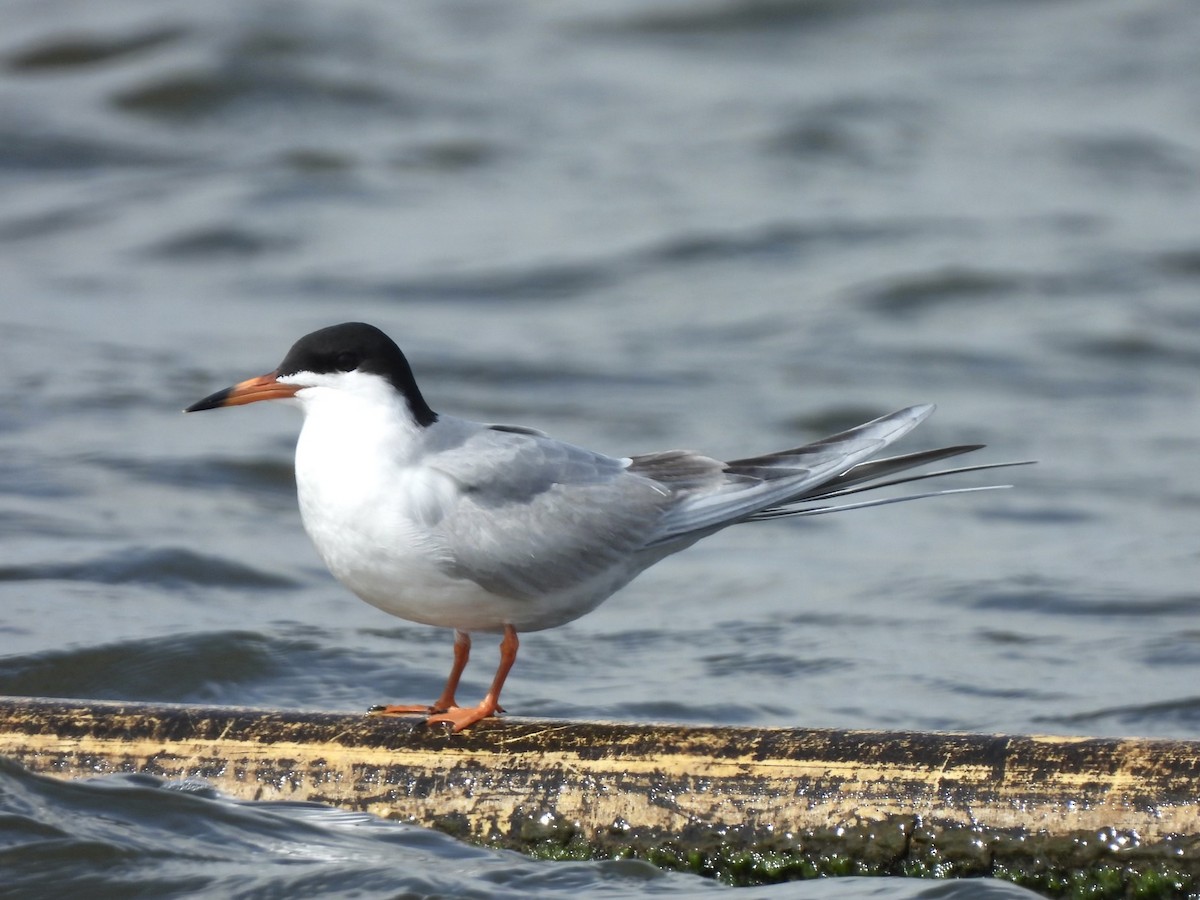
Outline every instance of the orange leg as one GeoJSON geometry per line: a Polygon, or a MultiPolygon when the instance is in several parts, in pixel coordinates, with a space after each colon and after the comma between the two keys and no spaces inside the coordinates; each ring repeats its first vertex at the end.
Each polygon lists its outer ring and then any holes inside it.
{"type": "Polygon", "coordinates": [[[392,716],[411,714],[427,715],[456,708],[455,694],[462,674],[468,663],[471,646],[471,640],[468,633],[456,630],[454,641],[454,662],[441,696],[431,705],[392,705],[372,707],[368,712],[373,715],[392,716]]]}
{"type": "Polygon", "coordinates": [[[500,694],[508,674],[515,661],[519,645],[516,630],[510,625],[506,625],[500,648],[500,662],[489,691],[478,706],[465,708],[453,706],[438,714],[432,715],[427,720],[429,724],[442,723],[450,723],[453,727],[452,731],[458,732],[483,719],[494,715],[501,710],[498,703],[500,694]]]}

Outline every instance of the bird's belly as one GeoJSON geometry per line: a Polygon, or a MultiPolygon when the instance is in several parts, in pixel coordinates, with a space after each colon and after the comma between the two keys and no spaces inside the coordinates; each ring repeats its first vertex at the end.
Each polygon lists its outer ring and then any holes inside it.
{"type": "Polygon", "coordinates": [[[430,529],[403,516],[379,517],[363,507],[340,516],[333,513],[328,504],[322,505],[320,515],[314,515],[301,496],[301,512],[305,527],[319,555],[334,576],[361,599],[388,613],[409,621],[472,632],[501,632],[508,624],[523,632],[541,630],[566,623],[594,609],[613,590],[604,586],[579,585],[569,592],[553,592],[536,596],[510,596],[494,592],[467,577],[454,574],[450,561],[444,558],[430,529]]]}
{"type": "Polygon", "coordinates": [[[512,624],[520,630],[533,630],[525,626],[533,610],[530,603],[496,595],[471,582],[453,577],[419,564],[408,567],[396,566],[397,578],[358,569],[350,571],[333,570],[336,577],[363,600],[390,614],[413,622],[471,632],[501,632],[507,624],[512,624]]]}
{"type": "Polygon", "coordinates": [[[467,580],[454,577],[439,567],[434,550],[417,530],[403,522],[393,521],[387,529],[372,528],[370,521],[334,520],[326,513],[318,522],[305,517],[305,525],[316,550],[334,576],[360,598],[386,612],[407,620],[437,626],[467,630],[503,630],[508,602],[467,580]]]}

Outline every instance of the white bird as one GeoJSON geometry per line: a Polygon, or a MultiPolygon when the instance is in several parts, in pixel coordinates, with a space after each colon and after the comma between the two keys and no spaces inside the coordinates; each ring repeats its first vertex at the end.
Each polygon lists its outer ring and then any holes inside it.
{"type": "Polygon", "coordinates": [[[839,505],[825,503],[855,492],[930,477],[1016,464],[981,465],[886,480],[891,474],[982,447],[962,445],[869,460],[932,413],[933,405],[913,406],[803,447],[727,462],[680,449],[619,459],[566,443],[529,428],[484,424],[435,413],[423,398],[404,354],[384,332],[364,323],[346,323],[318,330],[297,341],[276,370],[218,392],[186,408],[188,412],[269,400],[287,400],[300,406],[305,416],[294,459],[302,522],[320,556],[337,579],[366,602],[405,620],[454,629],[454,664],[440,697],[430,705],[374,707],[382,715],[423,714],[458,731],[499,711],[499,695],[518,651],[518,633],[557,627],[588,613],[649,566],[715,532],[737,523],[811,514],[985,488],[968,488],[839,505]],[[503,633],[500,663],[488,693],[476,707],[459,707],[455,695],[475,632],[503,633]]]}

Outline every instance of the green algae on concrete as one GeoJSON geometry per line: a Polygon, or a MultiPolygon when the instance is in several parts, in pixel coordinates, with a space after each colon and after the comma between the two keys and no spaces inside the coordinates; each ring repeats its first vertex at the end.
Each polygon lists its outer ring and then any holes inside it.
{"type": "Polygon", "coordinates": [[[914,819],[897,818],[861,826],[811,830],[771,838],[749,847],[739,838],[724,840],[719,836],[693,834],[692,842],[664,834],[614,831],[610,840],[588,841],[575,823],[542,819],[517,828],[506,838],[487,842],[541,859],[566,860],[637,858],[664,869],[688,872],[743,886],[837,876],[890,876],[924,878],[1000,878],[1050,897],[1078,900],[1172,900],[1200,897],[1200,850],[1195,839],[1176,838],[1147,845],[1133,835],[1109,831],[1057,836],[971,827],[933,828],[914,819]]]}

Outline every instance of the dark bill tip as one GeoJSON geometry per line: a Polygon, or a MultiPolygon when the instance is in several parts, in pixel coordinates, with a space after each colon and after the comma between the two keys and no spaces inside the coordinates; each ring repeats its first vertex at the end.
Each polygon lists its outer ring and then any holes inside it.
{"type": "Polygon", "coordinates": [[[207,410],[221,407],[226,405],[233,388],[227,388],[214,393],[190,405],[183,410],[186,413],[207,410]]]}

